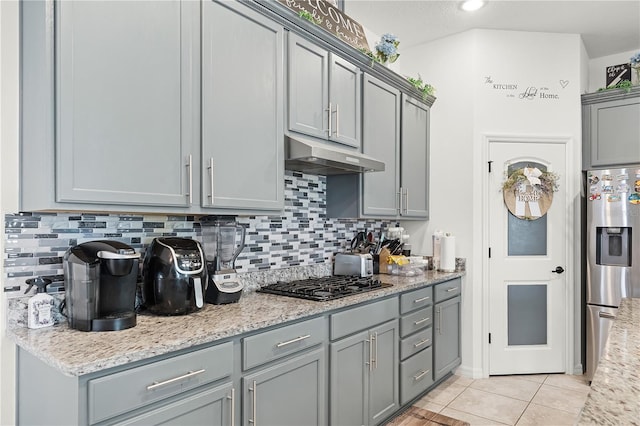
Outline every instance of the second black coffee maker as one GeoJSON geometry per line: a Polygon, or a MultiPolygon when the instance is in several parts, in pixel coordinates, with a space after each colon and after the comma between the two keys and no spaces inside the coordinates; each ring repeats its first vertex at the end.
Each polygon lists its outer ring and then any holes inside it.
{"type": "Polygon", "coordinates": [[[204,306],[204,296],[207,286],[207,272],[205,266],[205,258],[199,241],[186,238],[168,237],[166,238],[155,238],[145,252],[143,267],[142,298],[144,307],[152,313],[163,315],[182,315],[197,311],[204,306]]]}

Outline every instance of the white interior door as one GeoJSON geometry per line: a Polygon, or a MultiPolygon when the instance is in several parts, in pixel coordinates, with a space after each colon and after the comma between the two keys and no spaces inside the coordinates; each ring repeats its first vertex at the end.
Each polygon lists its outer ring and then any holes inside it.
{"type": "Polygon", "coordinates": [[[489,146],[489,158],[493,167],[489,179],[489,231],[490,235],[489,284],[489,324],[490,330],[489,375],[565,372],[567,292],[566,273],[555,272],[557,267],[567,269],[567,236],[568,216],[566,202],[566,143],[490,141],[489,146]],[[547,214],[534,220],[520,219],[508,211],[501,188],[505,177],[524,167],[535,167],[542,171],[555,172],[559,177],[558,184],[559,190],[553,194],[553,200],[547,214]]]}

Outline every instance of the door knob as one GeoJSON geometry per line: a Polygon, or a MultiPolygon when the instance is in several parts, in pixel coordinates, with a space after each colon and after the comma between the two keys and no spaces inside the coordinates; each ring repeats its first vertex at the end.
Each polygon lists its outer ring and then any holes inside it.
{"type": "Polygon", "coordinates": [[[550,271],[553,273],[557,273],[560,274],[564,272],[564,270],[561,266],[557,266],[555,269],[555,270],[550,271]]]}

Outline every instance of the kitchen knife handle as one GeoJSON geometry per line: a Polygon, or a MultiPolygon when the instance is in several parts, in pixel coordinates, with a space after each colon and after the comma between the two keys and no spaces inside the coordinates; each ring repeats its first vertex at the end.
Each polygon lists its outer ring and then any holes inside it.
{"type": "Polygon", "coordinates": [[[257,418],[256,420],[257,412],[257,396],[256,398],[257,390],[257,384],[255,380],[253,382],[253,387],[250,387],[249,390],[252,394],[252,415],[253,419],[248,419],[248,422],[254,424],[252,425],[257,426],[257,418]]]}
{"type": "Polygon", "coordinates": [[[160,382],[154,382],[145,388],[150,391],[158,388],[164,386],[186,379],[203,373],[207,370],[201,369],[196,371],[190,371],[183,375],[170,379],[160,382]]]}
{"type": "Polygon", "coordinates": [[[211,187],[210,193],[208,197],[209,197],[211,201],[211,205],[215,204],[214,203],[214,161],[212,156],[209,160],[209,165],[208,169],[210,174],[210,189],[211,187]]]}
{"type": "Polygon", "coordinates": [[[189,200],[189,205],[191,205],[193,201],[193,194],[192,196],[193,189],[193,185],[192,164],[192,156],[191,153],[188,157],[188,162],[186,166],[188,170],[188,191],[187,195],[189,200]]]}

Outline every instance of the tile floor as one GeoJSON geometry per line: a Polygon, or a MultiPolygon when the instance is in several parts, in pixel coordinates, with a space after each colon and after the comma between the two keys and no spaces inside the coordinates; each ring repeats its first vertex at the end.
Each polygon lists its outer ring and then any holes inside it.
{"type": "Polygon", "coordinates": [[[533,425],[548,426],[573,425],[577,420],[590,388],[582,376],[576,376],[560,374],[539,375],[496,376],[485,379],[472,379],[456,375],[451,377],[416,403],[415,406],[443,414],[456,419],[467,421],[472,425],[533,425]]]}

